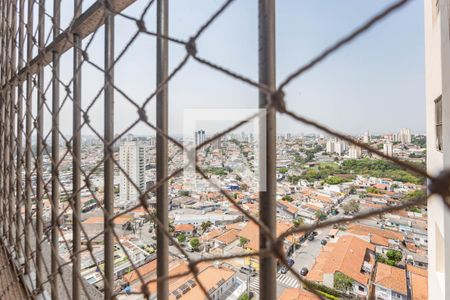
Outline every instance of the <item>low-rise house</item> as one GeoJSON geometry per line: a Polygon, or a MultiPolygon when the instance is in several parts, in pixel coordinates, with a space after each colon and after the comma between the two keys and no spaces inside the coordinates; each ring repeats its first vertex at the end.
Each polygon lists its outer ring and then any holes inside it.
{"type": "Polygon", "coordinates": [[[221,203],[214,202],[210,201],[206,201],[202,202],[196,202],[189,207],[203,212],[211,212],[217,209],[220,209],[221,207],[221,203]]]}
{"type": "Polygon", "coordinates": [[[297,213],[297,215],[301,217],[304,221],[305,223],[310,224],[314,223],[316,220],[316,212],[321,210],[317,207],[313,205],[307,204],[302,204],[297,213]]]}
{"type": "Polygon", "coordinates": [[[349,226],[347,231],[352,232],[357,234],[368,235],[368,234],[381,236],[388,240],[390,246],[395,244],[398,245],[399,243],[404,241],[404,236],[402,233],[387,229],[385,229],[359,224],[352,224],[349,226]]]}
{"type": "Polygon", "coordinates": [[[240,230],[236,229],[230,229],[221,234],[217,236],[213,239],[214,247],[217,248],[224,249],[230,246],[233,244],[238,242],[240,230]]]}
{"type": "Polygon", "coordinates": [[[375,247],[371,244],[363,240],[353,236],[342,236],[335,242],[330,242],[323,248],[310,272],[309,272],[306,279],[323,284],[332,288],[334,287],[334,278],[339,273],[343,274],[352,280],[352,287],[349,292],[354,295],[359,296],[367,296],[369,289],[369,285],[371,276],[375,262],[375,247]]]}
{"type": "Polygon", "coordinates": [[[428,259],[426,255],[419,253],[409,252],[406,256],[406,262],[410,264],[417,267],[426,268],[428,267],[428,259]]]}
{"type": "Polygon", "coordinates": [[[283,200],[278,200],[277,203],[277,212],[281,215],[294,219],[298,217],[298,213],[299,209],[294,205],[287,201],[283,200]]]}
{"type": "Polygon", "coordinates": [[[204,222],[210,221],[214,225],[223,225],[235,223],[240,221],[243,219],[243,215],[234,214],[223,214],[215,213],[211,214],[174,214],[174,224],[192,224],[196,226],[200,225],[204,222]]]}
{"type": "Polygon", "coordinates": [[[175,224],[174,231],[175,235],[181,234],[185,234],[187,236],[192,236],[195,232],[196,229],[194,225],[190,224],[177,224],[176,226],[175,224]]]}
{"type": "MultiPolygon", "coordinates": [[[[205,262],[196,265],[198,269],[197,278],[207,290],[210,299],[223,299],[244,283],[241,281],[237,280],[236,271],[226,267],[205,262]]],[[[206,298],[201,288],[197,283],[193,274],[189,272],[189,266],[184,262],[176,262],[169,265],[169,276],[173,277],[169,282],[169,299],[194,300],[206,298]]],[[[158,299],[156,278],[155,265],[151,263],[142,267],[147,284],[147,288],[150,293],[150,300],[158,299]]],[[[133,284],[129,286],[127,291],[132,292],[142,292],[142,280],[134,280],[137,274],[135,270],[124,278],[128,281],[132,280],[133,284]]],[[[118,299],[128,299],[126,295],[118,299]]]]}
{"type": "Polygon", "coordinates": [[[428,245],[428,232],[425,230],[421,229],[413,228],[412,232],[409,233],[407,237],[409,239],[418,247],[426,248],[428,245]]]}
{"type": "Polygon", "coordinates": [[[428,300],[428,273],[426,269],[415,267],[411,265],[407,265],[407,275],[408,285],[410,289],[410,299],[415,300],[428,300]]]}
{"type": "Polygon", "coordinates": [[[398,216],[399,217],[388,218],[385,224],[385,227],[390,228],[391,228],[400,232],[407,233],[412,232],[413,228],[412,222],[409,220],[405,218],[398,216]]]}
{"type": "Polygon", "coordinates": [[[373,282],[374,290],[374,298],[378,300],[407,300],[408,291],[407,290],[406,274],[405,270],[396,267],[381,263],[377,263],[375,277],[373,282]]]}

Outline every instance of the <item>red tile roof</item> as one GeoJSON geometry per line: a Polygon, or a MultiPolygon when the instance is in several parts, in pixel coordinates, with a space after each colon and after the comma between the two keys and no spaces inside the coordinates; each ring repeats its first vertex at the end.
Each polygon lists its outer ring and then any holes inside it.
{"type": "Polygon", "coordinates": [[[369,274],[362,273],[361,269],[365,260],[367,251],[375,251],[375,246],[356,237],[352,236],[343,236],[335,243],[328,243],[322,250],[316,260],[316,262],[311,271],[307,276],[308,279],[315,281],[322,282],[324,274],[333,274],[336,272],[340,272],[348,276],[362,284],[367,285],[370,277],[369,274]]]}
{"type": "Polygon", "coordinates": [[[378,263],[377,265],[375,277],[374,284],[390,289],[400,294],[407,295],[406,273],[405,270],[382,263],[378,263]]]}
{"type": "Polygon", "coordinates": [[[194,231],[195,227],[194,225],[190,224],[176,224],[174,230],[176,232],[190,232],[194,231]]]}
{"type": "Polygon", "coordinates": [[[279,295],[278,300],[314,300],[319,299],[316,295],[306,290],[297,288],[288,288],[284,289],[280,296],[279,295]]]}

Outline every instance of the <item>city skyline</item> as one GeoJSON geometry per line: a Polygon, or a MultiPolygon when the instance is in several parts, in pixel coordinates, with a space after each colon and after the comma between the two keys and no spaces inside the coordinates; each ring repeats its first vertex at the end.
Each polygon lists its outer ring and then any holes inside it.
{"type": "MultiPolygon", "coordinates": [[[[423,32],[423,7],[419,1],[411,1],[405,8],[372,29],[360,40],[334,54],[312,71],[287,86],[285,92],[289,108],[324,124],[349,134],[359,133],[362,126],[372,132],[408,127],[414,132],[425,132],[424,96],[424,46],[423,35],[414,32],[423,32]]],[[[343,4],[339,1],[326,1],[277,3],[277,80],[281,81],[295,69],[293,65],[302,65],[357,25],[386,6],[385,2],[352,0],[343,4]]],[[[169,135],[182,133],[182,117],[184,109],[201,108],[256,108],[258,104],[257,90],[237,80],[230,79],[215,71],[207,70],[201,65],[193,61],[188,61],[186,69],[177,74],[169,84],[169,135]]],[[[198,55],[235,72],[255,80],[257,76],[257,27],[256,17],[250,13],[256,9],[256,4],[249,1],[235,1],[197,43],[198,55]]],[[[127,96],[139,105],[155,90],[155,63],[151,60],[138,59],[155,53],[156,46],[155,39],[139,37],[115,67],[117,88],[127,92],[127,96]]],[[[203,5],[194,7],[182,1],[176,1],[170,8],[171,20],[177,20],[169,25],[171,36],[187,40],[198,27],[220,4],[202,0],[203,5]]],[[[136,108],[116,90],[115,132],[120,133],[138,118],[136,108]]],[[[92,66],[86,64],[82,84],[83,108],[87,107],[89,102],[97,96],[103,84],[102,73],[94,71],[92,66]]],[[[116,48],[119,54],[135,31],[135,25],[118,15],[116,22],[117,31],[116,48]]],[[[91,61],[99,66],[103,66],[103,34],[96,34],[87,52],[91,61]]],[[[279,114],[277,125],[279,132],[318,132],[291,120],[279,114]]],[[[89,111],[90,123],[99,133],[103,133],[102,95],[89,111]]],[[[173,70],[184,55],[184,48],[170,42],[169,70],[173,70]]],[[[69,100],[61,111],[61,132],[71,132],[72,121],[69,100]]],[[[155,103],[154,99],[149,102],[146,112],[149,122],[155,124],[155,103]]],[[[154,6],[144,20],[149,30],[154,30],[154,6]]],[[[138,135],[154,131],[146,125],[139,124],[131,131],[138,135]]],[[[144,6],[139,2],[127,9],[128,14],[139,12],[144,6]]],[[[72,64],[72,52],[61,56],[61,64],[72,64]]],[[[48,112],[44,112],[44,132],[50,128],[51,122],[48,112]]],[[[62,82],[68,82],[72,75],[63,70],[61,76],[62,82]]],[[[62,11],[71,11],[70,3],[63,3],[62,11]]],[[[85,125],[81,134],[91,133],[85,125]]],[[[49,71],[45,78],[51,78],[49,71]]]]}

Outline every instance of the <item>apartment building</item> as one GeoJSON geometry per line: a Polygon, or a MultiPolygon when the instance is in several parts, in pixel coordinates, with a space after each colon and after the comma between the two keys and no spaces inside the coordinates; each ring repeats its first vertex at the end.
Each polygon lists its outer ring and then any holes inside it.
{"type": "MultiPolygon", "coordinates": [[[[450,128],[447,124],[450,116],[450,35],[449,27],[450,9],[449,0],[425,0],[424,5],[425,59],[426,97],[426,112],[427,150],[427,170],[430,175],[437,175],[442,169],[450,167],[450,128]]],[[[428,202],[428,240],[429,250],[428,254],[429,264],[429,299],[450,299],[450,251],[450,213],[439,196],[432,196],[428,202]]]]}
{"type": "Polygon", "coordinates": [[[120,179],[120,201],[125,204],[130,204],[138,201],[139,191],[145,191],[145,159],[146,151],[144,146],[135,141],[127,141],[120,148],[119,154],[120,160],[120,165],[125,173],[121,172],[120,179]],[[134,183],[139,189],[139,190],[132,184],[134,183]]]}
{"type": "Polygon", "coordinates": [[[398,141],[399,141],[404,144],[410,144],[411,142],[411,130],[408,128],[402,128],[399,133],[398,137],[398,141]]]}

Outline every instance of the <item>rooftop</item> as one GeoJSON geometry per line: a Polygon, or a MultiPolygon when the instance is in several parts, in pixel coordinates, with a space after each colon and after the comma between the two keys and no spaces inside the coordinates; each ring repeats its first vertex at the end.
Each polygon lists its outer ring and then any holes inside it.
{"type": "Polygon", "coordinates": [[[367,285],[370,278],[369,274],[361,272],[362,266],[368,255],[368,251],[375,251],[375,246],[356,237],[352,236],[343,236],[335,243],[328,243],[316,259],[316,262],[311,271],[308,273],[307,278],[312,281],[323,282],[323,274],[333,274],[336,272],[340,272],[348,276],[362,284],[367,285]]]}
{"type": "Polygon", "coordinates": [[[374,284],[390,289],[400,294],[407,295],[406,273],[405,270],[396,267],[381,263],[377,264],[375,279],[374,280],[374,284]]]}

